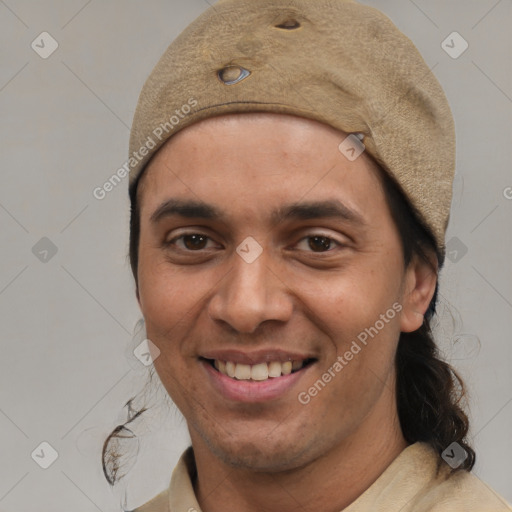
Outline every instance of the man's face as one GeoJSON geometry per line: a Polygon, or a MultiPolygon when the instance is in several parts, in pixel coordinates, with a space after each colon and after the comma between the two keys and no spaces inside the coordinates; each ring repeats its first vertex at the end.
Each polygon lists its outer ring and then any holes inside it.
{"type": "Polygon", "coordinates": [[[405,293],[402,248],[373,162],[364,154],[350,162],[337,148],[347,135],[314,121],[280,114],[240,114],[208,119],[178,132],[157,154],[146,171],[141,192],[141,227],[138,274],[140,307],[146,322],[147,336],[161,351],[154,364],[162,383],[186,419],[194,445],[201,445],[226,462],[251,469],[275,471],[297,467],[317,458],[364,431],[370,432],[394,413],[394,357],[401,328],[401,311],[405,293]],[[151,220],[156,209],[171,198],[182,203],[201,202],[216,210],[215,216],[189,208],[151,220]],[[321,208],[326,201],[340,210],[321,208]],[[295,361],[291,374],[288,361],[295,361]]]}

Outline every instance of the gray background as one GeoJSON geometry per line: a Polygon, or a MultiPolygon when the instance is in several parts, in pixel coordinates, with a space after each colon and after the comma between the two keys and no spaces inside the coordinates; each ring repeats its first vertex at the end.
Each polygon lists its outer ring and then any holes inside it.
{"type": "MultiPolygon", "coordinates": [[[[140,87],[163,51],[182,29],[209,6],[205,0],[87,0],[0,0],[0,80],[1,158],[0,217],[1,243],[0,294],[2,363],[0,377],[0,512],[117,511],[123,498],[128,508],[141,504],[166,487],[176,460],[188,441],[183,419],[166,401],[160,387],[153,388],[156,407],[137,428],[140,456],[125,480],[111,491],[102,474],[99,457],[103,440],[126,415],[122,405],[145,385],[148,370],[131,352],[145,336],[134,328],[140,316],[128,262],[128,212],[127,183],[120,184],[100,202],[91,194],[126,161],[129,130],[140,87]],[[42,31],[48,31],[60,46],[51,56],[43,60],[30,46],[42,31]],[[58,459],[47,469],[42,469],[30,455],[45,440],[58,452],[58,459]],[[50,239],[58,252],[41,253],[49,244],[50,239]]],[[[364,2],[381,9],[413,40],[445,89],[455,116],[458,140],[457,172],[448,238],[449,256],[441,277],[441,319],[436,329],[444,352],[465,377],[471,396],[472,437],[479,458],[474,473],[512,502],[512,373],[512,270],[512,198],[511,148],[512,90],[511,0],[393,0],[364,2]],[[470,44],[468,50],[455,60],[440,45],[455,30],[470,44]]]]}

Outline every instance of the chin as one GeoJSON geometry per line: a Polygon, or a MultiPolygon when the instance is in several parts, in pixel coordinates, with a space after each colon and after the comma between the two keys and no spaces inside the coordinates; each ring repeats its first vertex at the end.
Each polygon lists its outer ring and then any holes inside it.
{"type": "Polygon", "coordinates": [[[302,466],[315,457],[307,448],[292,440],[292,436],[288,436],[284,439],[261,437],[251,440],[245,435],[243,439],[235,437],[221,440],[208,438],[203,438],[211,451],[215,456],[231,467],[251,471],[272,473],[292,470],[302,466]]]}
{"type": "Polygon", "coordinates": [[[223,460],[224,463],[235,468],[258,472],[268,472],[266,473],[279,472],[294,469],[300,465],[295,463],[296,458],[296,454],[285,452],[274,452],[270,453],[269,447],[265,446],[262,451],[261,447],[252,445],[246,445],[242,447],[238,446],[235,450],[224,449],[217,447],[216,455],[223,460]]]}

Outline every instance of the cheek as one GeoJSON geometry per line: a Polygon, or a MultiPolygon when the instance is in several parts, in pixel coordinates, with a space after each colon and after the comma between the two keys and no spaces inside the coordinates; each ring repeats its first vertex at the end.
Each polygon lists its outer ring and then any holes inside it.
{"type": "Polygon", "coordinates": [[[203,323],[208,321],[205,312],[207,308],[207,301],[212,289],[222,278],[222,273],[211,269],[198,270],[192,266],[186,267],[172,266],[160,253],[149,257],[140,257],[139,284],[140,307],[146,323],[147,337],[162,351],[156,368],[159,373],[167,367],[177,370],[181,367],[186,368],[196,350],[195,341],[201,337],[194,335],[193,330],[209,329],[203,323]]]}
{"type": "Polygon", "coordinates": [[[148,255],[141,253],[139,268],[139,293],[141,310],[148,323],[169,327],[185,316],[186,311],[191,308],[191,305],[199,299],[201,291],[197,286],[197,280],[191,278],[177,268],[170,265],[163,256],[158,254],[148,255]]]}
{"type": "Polygon", "coordinates": [[[180,358],[175,356],[168,350],[163,350],[158,358],[154,361],[154,365],[157,375],[172,401],[186,418],[193,416],[192,411],[196,409],[202,410],[206,408],[208,404],[204,402],[202,390],[198,388],[197,382],[193,379],[189,377],[190,373],[180,358]]]}
{"type": "Polygon", "coordinates": [[[154,362],[157,373],[161,376],[170,363],[177,361],[173,354],[178,348],[178,341],[180,322],[186,315],[187,309],[190,309],[181,285],[176,285],[180,277],[173,274],[165,263],[158,262],[156,258],[150,258],[143,254],[139,261],[139,298],[141,311],[144,317],[147,337],[160,349],[160,355],[154,362]]]}
{"type": "Polygon", "coordinates": [[[309,320],[325,334],[324,353],[319,371],[307,385],[314,386],[317,379],[327,372],[326,379],[334,374],[328,391],[323,398],[316,403],[319,408],[323,407],[321,403],[337,408],[341,407],[355,413],[376,400],[393,367],[397,343],[400,333],[400,275],[396,268],[385,269],[373,264],[369,265],[354,266],[339,274],[337,278],[305,279],[301,280],[302,296],[309,320]],[[359,397],[354,402],[354,396],[359,397]]]}
{"type": "Polygon", "coordinates": [[[397,309],[400,309],[400,277],[396,268],[376,270],[377,265],[355,265],[335,275],[316,276],[314,279],[304,275],[300,278],[296,277],[295,282],[300,283],[300,287],[294,287],[300,295],[301,299],[305,306],[304,310],[309,316],[311,321],[321,328],[331,339],[355,337],[361,332],[379,322],[377,327],[382,330],[381,318],[382,314],[387,327],[393,323],[395,331],[399,324],[399,315],[397,309]]]}

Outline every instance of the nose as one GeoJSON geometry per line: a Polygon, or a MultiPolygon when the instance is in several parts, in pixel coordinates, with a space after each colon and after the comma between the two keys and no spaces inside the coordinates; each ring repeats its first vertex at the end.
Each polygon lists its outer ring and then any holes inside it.
{"type": "Polygon", "coordinates": [[[290,319],[293,309],[292,299],[288,287],[278,275],[277,271],[271,268],[271,264],[265,250],[255,261],[249,263],[236,253],[233,254],[233,264],[230,270],[221,281],[218,288],[208,304],[208,314],[212,319],[224,322],[240,333],[252,333],[265,321],[274,320],[285,322],[290,319]]]}

